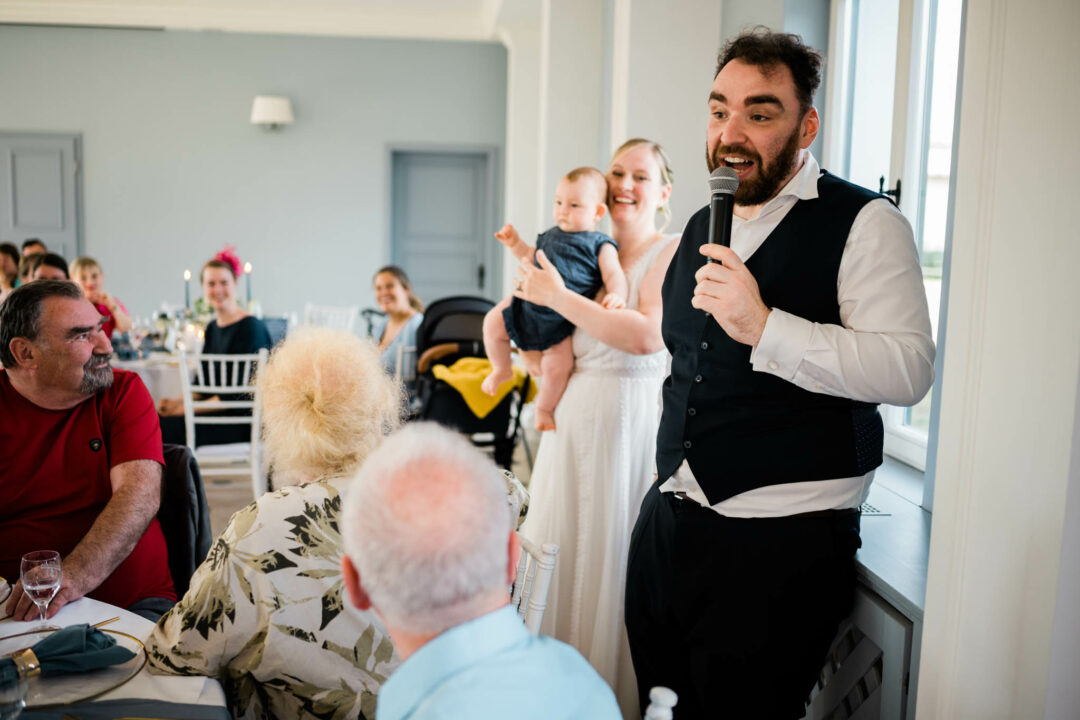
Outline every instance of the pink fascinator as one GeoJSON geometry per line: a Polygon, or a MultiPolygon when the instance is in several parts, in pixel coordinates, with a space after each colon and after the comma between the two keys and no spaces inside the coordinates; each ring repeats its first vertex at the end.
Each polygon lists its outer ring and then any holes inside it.
{"type": "Polygon", "coordinates": [[[235,251],[235,246],[230,245],[226,245],[223,249],[214,256],[214,260],[222,261],[228,263],[232,268],[234,276],[239,277],[242,273],[242,264],[235,251]]]}

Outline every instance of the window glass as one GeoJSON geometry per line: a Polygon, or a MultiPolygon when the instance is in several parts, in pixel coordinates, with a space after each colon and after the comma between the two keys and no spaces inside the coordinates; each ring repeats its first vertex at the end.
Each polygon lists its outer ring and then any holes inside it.
{"type": "MultiPolygon", "coordinates": [[[[937,338],[941,293],[941,274],[947,226],[949,192],[960,34],[961,0],[938,0],[930,72],[930,109],[927,127],[925,169],[917,229],[921,260],[934,337],[937,338]]],[[[930,394],[919,403],[906,411],[905,424],[924,434],[928,431],[931,399],[930,394]]]]}

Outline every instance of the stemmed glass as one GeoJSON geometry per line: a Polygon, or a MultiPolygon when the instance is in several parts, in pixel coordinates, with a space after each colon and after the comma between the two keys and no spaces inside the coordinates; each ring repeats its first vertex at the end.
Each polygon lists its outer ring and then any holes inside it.
{"type": "Polygon", "coordinates": [[[132,337],[136,353],[139,358],[145,357],[148,349],[144,346],[146,338],[151,334],[150,320],[142,317],[138,317],[134,319],[132,330],[132,337]]]}
{"type": "Polygon", "coordinates": [[[39,620],[42,627],[47,627],[45,620],[47,607],[58,591],[62,581],[62,566],[59,552],[48,550],[29,552],[21,557],[20,574],[23,590],[37,606],[39,613],[39,620]]]}
{"type": "Polygon", "coordinates": [[[0,682],[0,720],[13,720],[21,714],[26,704],[27,689],[27,679],[19,673],[9,680],[0,682]]]}

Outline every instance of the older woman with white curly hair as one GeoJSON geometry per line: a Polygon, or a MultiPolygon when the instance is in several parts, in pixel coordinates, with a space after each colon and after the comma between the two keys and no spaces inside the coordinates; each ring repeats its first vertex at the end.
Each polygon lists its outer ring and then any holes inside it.
{"type": "Polygon", "coordinates": [[[377,689],[399,662],[387,634],[374,615],[343,603],[341,574],[342,542],[338,526],[344,488],[367,456],[401,420],[404,396],[402,388],[384,373],[375,346],[350,334],[325,328],[299,328],[274,351],[258,378],[263,398],[263,430],[269,462],[276,484],[296,484],[265,495],[236,514],[192,579],[190,591],[158,623],[146,645],[153,672],[217,677],[224,684],[234,718],[374,717],[377,689]]]}

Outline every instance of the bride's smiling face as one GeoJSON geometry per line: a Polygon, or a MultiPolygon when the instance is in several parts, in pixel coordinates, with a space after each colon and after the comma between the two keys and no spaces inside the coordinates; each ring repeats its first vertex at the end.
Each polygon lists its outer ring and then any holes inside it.
{"type": "Polygon", "coordinates": [[[656,213],[667,200],[672,186],[663,182],[661,169],[654,152],[648,144],[639,144],[626,149],[613,159],[606,175],[609,189],[608,206],[613,225],[631,225],[643,222],[655,223],[656,213]]]}

